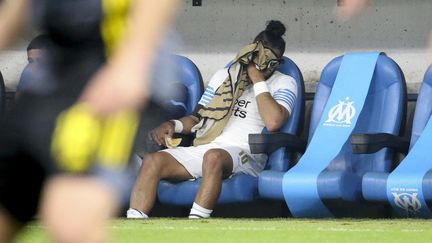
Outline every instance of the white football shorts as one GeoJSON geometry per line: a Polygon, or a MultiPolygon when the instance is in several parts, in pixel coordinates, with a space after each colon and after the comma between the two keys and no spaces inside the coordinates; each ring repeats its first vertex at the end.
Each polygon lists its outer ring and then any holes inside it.
{"type": "Polygon", "coordinates": [[[253,176],[257,176],[264,168],[267,158],[266,154],[249,154],[249,152],[239,147],[233,146],[226,146],[213,142],[208,144],[196,146],[184,147],[179,147],[172,149],[165,149],[158,152],[165,152],[169,154],[175,158],[179,163],[183,165],[190,174],[195,178],[202,177],[202,166],[204,154],[211,149],[222,149],[228,152],[232,158],[233,164],[233,169],[232,174],[242,173],[253,176]]]}

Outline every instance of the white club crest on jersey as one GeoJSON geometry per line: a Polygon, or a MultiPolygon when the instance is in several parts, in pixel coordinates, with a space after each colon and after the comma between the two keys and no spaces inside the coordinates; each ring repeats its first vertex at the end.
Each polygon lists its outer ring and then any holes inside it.
{"type": "Polygon", "coordinates": [[[351,121],[355,115],[356,114],[356,110],[353,104],[354,102],[355,101],[350,101],[350,97],[346,97],[345,101],[343,101],[339,100],[338,104],[332,107],[328,113],[328,118],[323,125],[328,126],[339,126],[348,127],[351,125],[351,121]]]}

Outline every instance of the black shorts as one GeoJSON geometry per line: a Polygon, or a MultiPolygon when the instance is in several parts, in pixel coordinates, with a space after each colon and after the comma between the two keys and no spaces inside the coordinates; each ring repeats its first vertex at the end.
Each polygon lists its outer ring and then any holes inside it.
{"type": "Polygon", "coordinates": [[[53,129],[56,116],[66,107],[72,103],[74,99],[68,99],[56,97],[39,97],[32,95],[23,95],[13,111],[0,123],[0,205],[19,221],[25,222],[31,219],[35,214],[38,207],[39,197],[43,183],[49,174],[55,173],[56,170],[51,158],[49,149],[50,139],[53,129]]]}
{"type": "MultiPolygon", "coordinates": [[[[76,102],[76,97],[67,97],[55,95],[49,96],[40,96],[24,94],[6,119],[0,123],[0,206],[7,210],[15,218],[24,224],[35,216],[39,205],[40,195],[45,180],[54,174],[61,172],[51,155],[51,141],[57,118],[60,113],[71,106],[76,102]]],[[[165,120],[167,112],[152,102],[141,115],[138,130],[133,136],[134,147],[132,152],[142,150],[142,146],[149,130],[155,127],[165,120]]],[[[120,187],[116,188],[120,193],[124,204],[129,197],[129,193],[134,177],[135,171],[131,171],[130,167],[121,172],[123,180],[120,187]],[[127,182],[124,180],[132,180],[127,182]]],[[[114,186],[113,181],[119,180],[105,173],[93,172],[98,176],[107,178],[101,178],[114,186]]]]}

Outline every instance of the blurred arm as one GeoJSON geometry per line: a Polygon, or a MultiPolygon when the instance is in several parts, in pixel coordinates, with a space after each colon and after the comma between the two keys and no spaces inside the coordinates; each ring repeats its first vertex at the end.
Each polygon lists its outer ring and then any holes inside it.
{"type": "Polygon", "coordinates": [[[178,4],[178,0],[160,0],[156,1],[146,0],[135,0],[135,4],[132,9],[130,25],[125,37],[118,50],[115,54],[112,61],[114,64],[121,65],[132,65],[141,70],[145,68],[149,69],[150,65],[153,61],[156,49],[162,36],[165,32],[176,9],[178,4]]]}
{"type": "Polygon", "coordinates": [[[0,50],[4,49],[22,32],[25,22],[27,6],[27,0],[4,0],[0,5],[0,50]]]}
{"type": "Polygon", "coordinates": [[[136,0],[135,4],[132,8],[131,18],[124,38],[110,60],[96,75],[90,82],[80,99],[88,104],[97,115],[104,116],[123,110],[136,110],[143,106],[149,94],[149,80],[152,66],[158,45],[170,22],[179,3],[179,0],[160,0],[156,1],[146,0],[136,0]]]}
{"type": "Polygon", "coordinates": [[[343,6],[338,7],[337,10],[337,16],[338,20],[343,22],[349,20],[360,13],[367,6],[368,2],[368,0],[343,0],[342,5],[343,6]]]}

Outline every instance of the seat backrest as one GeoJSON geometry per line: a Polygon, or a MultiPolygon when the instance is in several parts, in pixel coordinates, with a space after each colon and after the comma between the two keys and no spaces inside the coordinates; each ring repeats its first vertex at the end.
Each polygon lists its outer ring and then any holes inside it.
{"type": "MultiPolygon", "coordinates": [[[[291,134],[296,135],[300,134],[300,128],[304,121],[305,99],[305,93],[303,77],[297,65],[289,58],[284,56],[283,58],[284,62],[278,69],[280,72],[290,76],[294,78],[296,82],[297,86],[297,95],[294,107],[292,113],[290,117],[285,124],[279,131],[282,132],[291,134]]],[[[291,159],[291,154],[287,152],[282,148],[272,153],[269,158],[266,169],[278,171],[287,171],[289,163],[291,159]]]]}
{"type": "Polygon", "coordinates": [[[187,89],[188,95],[186,107],[186,115],[190,115],[194,111],[197,104],[203,93],[204,89],[203,81],[199,70],[195,64],[189,59],[183,56],[175,55],[174,57],[175,59],[177,75],[176,76],[182,84],[184,84],[187,89]]]}
{"type": "Polygon", "coordinates": [[[6,97],[6,93],[4,81],[3,77],[0,71],[0,116],[4,114],[5,110],[6,97]]]}
{"type": "Polygon", "coordinates": [[[427,70],[425,74],[423,82],[419,91],[413,121],[411,140],[410,145],[410,149],[414,145],[424,129],[432,113],[432,64],[427,70]]]}
{"type": "MultiPolygon", "coordinates": [[[[402,120],[404,119],[406,107],[406,86],[403,74],[398,65],[391,59],[385,55],[380,55],[377,61],[374,73],[365,103],[363,109],[360,114],[355,127],[352,133],[388,133],[398,135],[402,120]]],[[[388,149],[383,149],[373,154],[352,154],[352,149],[348,139],[340,152],[327,168],[327,170],[340,170],[353,172],[361,175],[368,171],[374,171],[381,172],[390,170],[393,157],[388,149]]],[[[309,134],[309,143],[313,135],[322,115],[325,106],[333,87],[342,60],[342,56],[334,59],[324,68],[317,89],[311,114],[311,118],[309,134]]]]}

